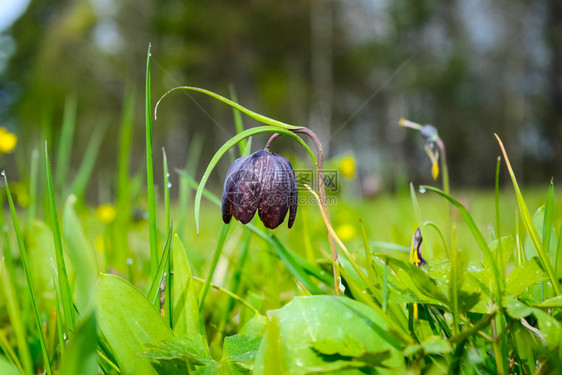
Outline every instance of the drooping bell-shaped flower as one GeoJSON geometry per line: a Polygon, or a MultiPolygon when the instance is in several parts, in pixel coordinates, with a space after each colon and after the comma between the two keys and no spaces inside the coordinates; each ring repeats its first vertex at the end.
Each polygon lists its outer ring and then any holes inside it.
{"type": "Polygon", "coordinates": [[[232,164],[227,173],[222,198],[222,215],[224,223],[229,223],[233,216],[245,225],[251,221],[257,210],[260,218],[266,227],[273,229],[277,227],[283,222],[289,210],[288,228],[292,227],[296,216],[298,201],[298,191],[295,173],[290,162],[282,156],[264,150],[260,150],[248,156],[238,159],[232,164]]]}

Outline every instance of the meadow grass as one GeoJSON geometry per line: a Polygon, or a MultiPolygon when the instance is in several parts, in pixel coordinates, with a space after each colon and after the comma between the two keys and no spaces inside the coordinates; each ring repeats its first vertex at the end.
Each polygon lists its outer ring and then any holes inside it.
{"type": "MultiPolygon", "coordinates": [[[[203,89],[182,87],[217,99],[232,107],[237,135],[216,151],[200,181],[193,176],[201,155],[200,138],[194,137],[185,167],[179,170],[169,165],[165,149],[162,167],[152,165],[152,102],[150,98],[150,50],[147,57],[146,96],[146,169],[134,175],[129,170],[135,104],[130,90],[125,93],[114,203],[96,208],[84,200],[84,189],[89,183],[106,125],[97,125],[76,175],[67,173],[77,110],[73,100],[68,101],[56,164],[50,165],[46,146],[43,153],[44,173],[40,174],[38,151],[31,156],[28,193],[43,192],[43,205],[33,198],[26,209],[17,206],[10,191],[9,171],[4,183],[10,211],[2,212],[2,221],[11,216],[12,225],[3,231],[0,300],[0,374],[60,373],[65,374],[204,374],[406,373],[553,373],[562,363],[561,299],[558,286],[562,269],[560,251],[562,221],[559,191],[549,181],[521,190],[510,167],[497,160],[496,185],[487,190],[458,190],[452,180],[449,193],[430,186],[400,186],[395,193],[384,193],[369,200],[355,199],[353,184],[342,184],[326,209],[315,204],[301,205],[293,228],[268,229],[257,219],[245,226],[237,222],[222,224],[219,187],[206,187],[206,182],[221,157],[229,152],[239,157],[250,154],[252,134],[277,133],[293,138],[311,156],[310,165],[319,165],[319,159],[292,127],[239,106],[231,89],[231,100],[203,89]],[[421,254],[428,263],[419,267],[414,234],[419,227],[422,238],[421,254]],[[266,125],[245,129],[241,113],[262,122],[266,125]],[[169,185],[169,173],[179,173],[179,186],[169,185]],[[330,248],[333,238],[340,258],[334,263],[330,248]],[[163,187],[154,187],[154,173],[162,173],[163,187]],[[142,207],[148,216],[134,217],[133,207],[142,207]]],[[[302,189],[301,196],[318,198],[317,191],[302,189]]]]}

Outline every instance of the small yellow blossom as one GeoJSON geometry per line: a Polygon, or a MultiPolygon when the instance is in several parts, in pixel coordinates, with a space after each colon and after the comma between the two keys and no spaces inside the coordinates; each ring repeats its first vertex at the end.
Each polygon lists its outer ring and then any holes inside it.
{"type": "Polygon", "coordinates": [[[115,207],[109,204],[105,204],[100,206],[99,206],[96,211],[96,216],[99,221],[106,225],[110,224],[115,219],[116,215],[116,212],[115,207]]]}
{"type": "Polygon", "coordinates": [[[339,238],[343,241],[347,241],[351,240],[356,237],[357,233],[356,229],[353,225],[347,224],[343,224],[339,226],[338,226],[336,230],[336,232],[339,238]]]}
{"type": "Polygon", "coordinates": [[[439,154],[426,144],[425,147],[426,152],[430,159],[432,163],[432,176],[434,180],[437,180],[439,173],[439,165],[438,167],[439,154]]]}
{"type": "Polygon", "coordinates": [[[342,175],[346,178],[350,179],[354,177],[355,175],[356,166],[355,159],[351,156],[347,156],[343,158],[342,158],[339,164],[339,169],[342,175]]]}
{"type": "Polygon", "coordinates": [[[0,127],[0,153],[9,153],[13,151],[16,145],[18,140],[16,135],[12,133],[8,132],[8,131],[5,127],[0,127]]]}

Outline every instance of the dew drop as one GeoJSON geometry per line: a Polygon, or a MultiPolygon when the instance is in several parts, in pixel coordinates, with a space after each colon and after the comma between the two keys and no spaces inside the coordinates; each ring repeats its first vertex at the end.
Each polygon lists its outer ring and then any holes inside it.
{"type": "Polygon", "coordinates": [[[1,176],[5,176],[5,170],[2,170],[0,173],[1,176]]]}
{"type": "Polygon", "coordinates": [[[128,266],[129,265],[132,265],[133,263],[133,259],[131,258],[127,258],[126,262],[128,266]]]}
{"type": "Polygon", "coordinates": [[[419,189],[419,193],[423,194],[424,192],[425,194],[426,190],[425,188],[420,186],[419,189]]]}
{"type": "Polygon", "coordinates": [[[172,186],[172,184],[170,181],[167,186],[169,188],[173,187],[172,186]]]}
{"type": "Polygon", "coordinates": [[[165,175],[169,178],[170,177],[170,173],[169,172],[165,175]]]}

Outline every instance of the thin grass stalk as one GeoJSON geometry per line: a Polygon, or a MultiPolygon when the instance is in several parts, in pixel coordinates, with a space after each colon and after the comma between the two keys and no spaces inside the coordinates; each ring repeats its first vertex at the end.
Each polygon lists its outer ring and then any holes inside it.
{"type": "MultiPolygon", "coordinates": [[[[247,301],[242,298],[238,295],[226,289],[212,283],[209,283],[209,286],[225,294],[234,300],[238,301],[249,309],[257,315],[259,315],[260,314],[258,310],[247,301]]],[[[203,283],[206,285],[208,279],[204,280],[198,277],[194,276],[193,275],[193,280],[203,283]]]]}
{"type": "Polygon", "coordinates": [[[456,225],[453,224],[452,228],[451,251],[451,275],[449,283],[451,283],[451,289],[452,293],[451,298],[452,305],[453,325],[453,335],[459,334],[459,303],[458,299],[459,295],[458,285],[459,277],[462,276],[458,274],[458,269],[459,255],[458,251],[456,247],[456,225]]]}
{"type": "Polygon", "coordinates": [[[147,54],[146,73],[145,100],[146,119],[145,117],[146,143],[146,155],[147,177],[147,190],[148,200],[149,222],[150,259],[151,269],[151,278],[154,279],[158,268],[158,253],[157,238],[156,215],[156,208],[154,186],[153,163],[152,138],[151,109],[151,102],[150,89],[151,85],[150,72],[150,60],[151,54],[150,50],[151,46],[149,43],[147,54]]]}
{"type": "MultiPolygon", "coordinates": [[[[18,301],[17,294],[12,281],[13,279],[6,267],[5,264],[0,264],[0,279],[2,283],[4,295],[6,299],[6,307],[17,345],[19,354],[21,358],[21,364],[18,357],[14,355],[14,360],[18,362],[20,370],[28,375],[33,375],[33,365],[29,347],[27,342],[26,329],[21,314],[21,308],[18,301]]],[[[6,347],[10,348],[9,343],[6,347]]]]}
{"type": "Polygon", "coordinates": [[[39,338],[41,350],[47,375],[52,375],[49,355],[47,351],[45,338],[42,323],[40,318],[37,300],[33,285],[33,278],[30,269],[28,268],[29,262],[24,242],[12,197],[10,191],[8,182],[4,171],[2,174],[4,180],[6,192],[11,212],[14,228],[22,262],[22,266],[26,277],[28,294],[32,305],[37,332],[39,338]]]}
{"type": "MultiPolygon", "coordinates": [[[[170,251],[168,252],[167,269],[166,273],[167,275],[165,283],[166,295],[166,310],[168,314],[168,323],[170,328],[173,329],[173,310],[172,291],[171,291],[173,272],[172,274],[173,267],[172,262],[173,240],[170,244],[170,251]]],[[[171,225],[170,208],[170,192],[171,184],[169,180],[170,175],[168,171],[168,166],[166,153],[164,148],[162,148],[163,157],[164,187],[165,216],[166,220],[166,225],[169,229],[171,225]]]]}
{"type": "Polygon", "coordinates": [[[30,168],[29,191],[29,204],[27,213],[26,230],[27,233],[30,233],[32,228],[32,224],[36,214],[37,206],[37,197],[38,179],[39,153],[38,149],[33,149],[31,156],[30,168]]]}
{"type": "Polygon", "coordinates": [[[64,194],[65,187],[70,161],[72,147],[72,143],[76,122],[77,102],[75,96],[71,96],[66,99],[64,110],[62,128],[58,148],[57,156],[56,158],[57,172],[55,178],[55,183],[56,191],[60,194],[64,194]]]}
{"type": "Polygon", "coordinates": [[[219,261],[229,228],[231,223],[225,224],[223,223],[220,235],[218,240],[216,249],[214,254],[209,272],[201,293],[201,296],[199,306],[199,311],[201,315],[204,307],[204,303],[218,262],[219,261]]]}
{"type": "MultiPolygon", "coordinates": [[[[550,253],[550,247],[553,215],[554,195],[553,181],[551,179],[549,189],[547,194],[547,198],[545,204],[544,216],[543,223],[543,234],[542,238],[543,248],[545,253],[554,266],[558,261],[551,258],[550,253]]],[[[543,301],[545,298],[545,285],[544,280],[541,284],[541,297],[543,301]]],[[[553,273],[556,275],[556,272],[553,273]]]]}
{"type": "Polygon", "coordinates": [[[499,269],[501,277],[505,280],[505,266],[503,262],[503,258],[502,243],[500,211],[500,205],[499,184],[499,180],[501,164],[501,157],[498,157],[497,159],[495,179],[495,203],[496,225],[496,229],[498,241],[498,250],[499,258],[498,256],[499,269]]]}
{"type": "MultiPolygon", "coordinates": [[[[124,105],[120,127],[120,134],[118,156],[117,187],[116,202],[116,208],[117,214],[115,222],[116,233],[126,233],[130,218],[131,208],[130,183],[129,176],[130,154],[132,141],[133,125],[135,102],[134,89],[128,88],[125,93],[124,100],[124,105]]],[[[127,236],[119,235],[116,238],[116,252],[124,257],[128,254],[127,236]]]]}
{"type": "Polygon", "coordinates": [[[61,300],[63,308],[65,321],[66,325],[65,329],[65,333],[75,327],[76,321],[75,313],[72,300],[72,295],[71,291],[63,253],[62,242],[57,213],[55,201],[53,184],[48,153],[48,148],[45,142],[45,163],[49,201],[52,230],[54,239],[56,264],[57,266],[58,282],[61,294],[61,300]]]}
{"type": "Polygon", "coordinates": [[[545,269],[548,276],[551,282],[554,292],[556,296],[560,295],[560,285],[554,272],[548,256],[545,252],[539,236],[535,227],[520,190],[514,173],[508,158],[503,144],[500,138],[495,134],[505,159],[513,184],[518,204],[523,220],[524,225],[535,248],[542,265],[545,269]]]}
{"type": "Polygon", "coordinates": [[[61,303],[60,292],[56,280],[58,279],[57,274],[56,267],[53,262],[53,260],[51,257],[51,272],[52,280],[54,288],[55,300],[56,320],[57,324],[56,325],[59,345],[60,349],[59,353],[61,358],[64,358],[66,350],[66,340],[67,336],[64,332],[64,328],[63,313],[61,309],[61,303]]]}

